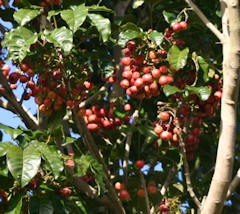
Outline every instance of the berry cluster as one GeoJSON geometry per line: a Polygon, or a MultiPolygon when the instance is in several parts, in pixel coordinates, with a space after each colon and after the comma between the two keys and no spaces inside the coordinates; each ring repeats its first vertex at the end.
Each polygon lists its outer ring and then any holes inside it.
{"type": "MultiPolygon", "coordinates": [[[[97,105],[92,106],[92,108],[84,109],[79,109],[78,114],[84,118],[86,125],[87,123],[87,128],[91,131],[97,132],[99,135],[102,131],[107,130],[113,130],[123,124],[128,124],[130,119],[130,118],[129,114],[122,118],[117,118],[114,114],[114,108],[117,107],[113,104],[111,104],[109,108],[101,107],[97,105]]],[[[126,111],[131,111],[132,108],[130,104],[127,104],[122,108],[126,111]]]]}

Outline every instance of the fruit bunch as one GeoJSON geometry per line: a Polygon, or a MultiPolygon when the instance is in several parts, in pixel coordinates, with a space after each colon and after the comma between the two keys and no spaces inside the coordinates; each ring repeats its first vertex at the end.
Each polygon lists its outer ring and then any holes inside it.
{"type": "MultiPolygon", "coordinates": [[[[128,124],[130,119],[129,115],[124,116],[123,118],[119,118],[114,115],[114,108],[117,106],[111,103],[109,108],[103,107],[98,106],[100,105],[94,105],[90,108],[84,109],[83,108],[78,111],[78,114],[84,118],[86,125],[87,123],[87,128],[91,131],[93,131],[99,134],[103,131],[109,130],[113,130],[123,124],[128,124]]],[[[122,108],[126,111],[130,111],[132,107],[131,106],[130,104],[127,104],[122,108]]]]}

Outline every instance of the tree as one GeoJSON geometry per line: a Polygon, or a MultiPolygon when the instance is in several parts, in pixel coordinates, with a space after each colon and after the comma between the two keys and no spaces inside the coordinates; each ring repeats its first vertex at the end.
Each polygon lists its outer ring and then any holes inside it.
{"type": "Polygon", "coordinates": [[[239,180],[238,166],[233,166],[239,155],[237,124],[237,114],[239,83],[239,50],[240,46],[239,5],[238,0],[226,1],[202,1],[197,4],[190,0],[163,1],[165,0],[103,1],[88,0],[76,2],[53,0],[38,1],[22,0],[13,3],[3,0],[1,4],[0,15],[3,21],[0,27],[2,34],[0,89],[0,107],[12,112],[20,117],[26,126],[14,128],[4,121],[0,124],[0,129],[11,136],[13,142],[1,142],[0,147],[0,207],[2,213],[155,213],[163,214],[190,213],[212,214],[223,213],[236,213],[240,210],[236,205],[239,200],[239,180]],[[23,106],[30,98],[35,100],[37,112],[34,116],[23,106]],[[8,20],[13,26],[10,30],[4,25],[8,20]],[[12,68],[5,62],[11,62],[12,68]]]}

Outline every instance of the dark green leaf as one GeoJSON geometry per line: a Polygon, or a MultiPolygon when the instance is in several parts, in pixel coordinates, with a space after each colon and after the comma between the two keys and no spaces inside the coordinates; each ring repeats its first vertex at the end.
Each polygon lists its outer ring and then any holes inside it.
{"type": "Polygon", "coordinates": [[[209,71],[209,64],[205,61],[203,57],[199,56],[197,57],[197,61],[199,65],[199,74],[202,78],[204,82],[207,82],[209,79],[208,73],[209,71]]]}
{"type": "Polygon", "coordinates": [[[139,32],[143,32],[142,28],[141,28],[135,24],[131,22],[127,22],[127,23],[121,26],[120,27],[120,32],[122,32],[128,30],[133,30],[139,32]]]}
{"type": "Polygon", "coordinates": [[[65,53],[69,53],[71,50],[73,46],[73,35],[71,31],[64,26],[65,27],[57,28],[52,31],[45,30],[44,33],[46,37],[46,38],[49,42],[54,44],[56,47],[60,47],[65,53]]]}
{"type": "Polygon", "coordinates": [[[189,91],[191,93],[197,94],[198,95],[200,99],[204,101],[208,99],[211,93],[211,90],[206,86],[196,87],[190,86],[186,86],[185,89],[189,91]]]}
{"type": "Polygon", "coordinates": [[[38,34],[34,33],[26,28],[22,27],[17,27],[19,28],[14,29],[9,32],[6,33],[3,41],[2,44],[3,47],[7,47],[8,52],[9,56],[8,54],[9,59],[10,59],[21,62],[25,57],[30,48],[30,46],[36,42],[38,38],[38,34]]]}
{"type": "Polygon", "coordinates": [[[16,128],[15,128],[8,126],[5,125],[0,123],[0,129],[2,129],[14,139],[15,139],[24,132],[23,131],[23,130],[16,128]]]}
{"type": "Polygon", "coordinates": [[[8,208],[6,212],[3,213],[8,214],[20,214],[22,205],[22,196],[19,194],[18,194],[13,197],[11,199],[8,205],[8,208]]]}
{"type": "Polygon", "coordinates": [[[77,201],[75,202],[77,206],[80,210],[81,210],[83,214],[88,214],[87,209],[81,201],[77,201]]]}
{"type": "Polygon", "coordinates": [[[45,198],[40,200],[39,214],[53,214],[54,212],[53,204],[52,203],[49,199],[45,198]]]}
{"type": "Polygon", "coordinates": [[[88,14],[88,8],[83,4],[76,7],[72,8],[72,10],[64,10],[61,12],[61,16],[66,22],[70,28],[73,32],[74,33],[76,32],[83,23],[85,20],[88,14]]]}
{"type": "Polygon", "coordinates": [[[77,167],[77,171],[76,176],[80,176],[79,177],[86,175],[87,172],[89,168],[90,164],[90,160],[91,156],[87,155],[83,155],[79,158],[76,158],[75,160],[77,164],[76,163],[77,167]]]}
{"type": "Polygon", "coordinates": [[[8,143],[0,143],[0,157],[5,156],[7,152],[7,147],[12,144],[8,143]]]}
{"type": "Polygon", "coordinates": [[[168,85],[164,85],[163,90],[164,93],[167,97],[178,92],[182,92],[183,91],[174,86],[168,85]]]}
{"type": "Polygon", "coordinates": [[[63,110],[60,110],[56,112],[53,113],[48,119],[48,127],[51,129],[55,129],[60,126],[61,122],[62,124],[63,117],[64,117],[66,113],[66,109],[61,109],[63,110]]]}
{"type": "Polygon", "coordinates": [[[151,32],[148,36],[149,39],[159,46],[162,42],[164,38],[164,35],[163,34],[159,32],[154,30],[154,31],[151,32]]]}
{"type": "Polygon", "coordinates": [[[167,23],[171,26],[173,25],[177,22],[181,21],[181,17],[176,17],[178,16],[174,13],[168,12],[164,10],[163,13],[164,18],[167,23]]]}
{"type": "Polygon", "coordinates": [[[122,31],[119,35],[119,39],[118,42],[119,46],[124,47],[125,47],[126,43],[130,40],[138,38],[142,38],[144,34],[141,32],[129,29],[130,30],[127,30],[123,32],[122,31]]]}
{"type": "Polygon", "coordinates": [[[176,46],[172,46],[169,50],[168,54],[168,58],[170,66],[177,71],[180,69],[184,68],[187,63],[187,61],[189,50],[190,49],[186,48],[182,50],[178,49],[180,48],[176,46]]]}
{"type": "Polygon", "coordinates": [[[98,30],[102,38],[103,42],[106,42],[109,38],[111,34],[111,24],[109,19],[108,18],[104,18],[104,17],[98,14],[88,14],[89,19],[90,18],[92,25],[96,27],[98,30]]]}
{"type": "Polygon", "coordinates": [[[132,7],[134,8],[132,9],[135,9],[141,6],[144,2],[144,0],[134,0],[133,3],[132,7]]]}
{"type": "Polygon", "coordinates": [[[64,169],[63,164],[63,162],[60,154],[55,146],[51,146],[44,144],[42,144],[41,150],[43,158],[44,158],[50,167],[55,178],[56,179],[58,178],[60,174],[63,170],[64,169]]]}
{"type": "Polygon", "coordinates": [[[19,23],[22,27],[24,25],[33,19],[40,14],[40,10],[26,9],[19,9],[18,11],[14,13],[14,17],[15,21],[19,23]]]}

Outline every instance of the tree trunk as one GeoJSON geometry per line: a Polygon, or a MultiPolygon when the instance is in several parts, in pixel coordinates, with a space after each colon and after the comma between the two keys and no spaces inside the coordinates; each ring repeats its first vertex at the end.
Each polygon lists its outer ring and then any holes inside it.
{"type": "Polygon", "coordinates": [[[222,14],[226,13],[225,8],[228,12],[227,14],[228,24],[223,14],[223,31],[225,38],[223,45],[223,93],[221,107],[221,128],[215,170],[209,191],[207,198],[202,208],[201,214],[220,214],[222,210],[232,176],[233,163],[234,159],[234,153],[236,134],[236,115],[239,86],[240,50],[240,27],[239,0],[228,0],[224,1],[221,1],[222,5],[222,14]],[[229,37],[226,35],[227,23],[228,25],[229,37]]]}

